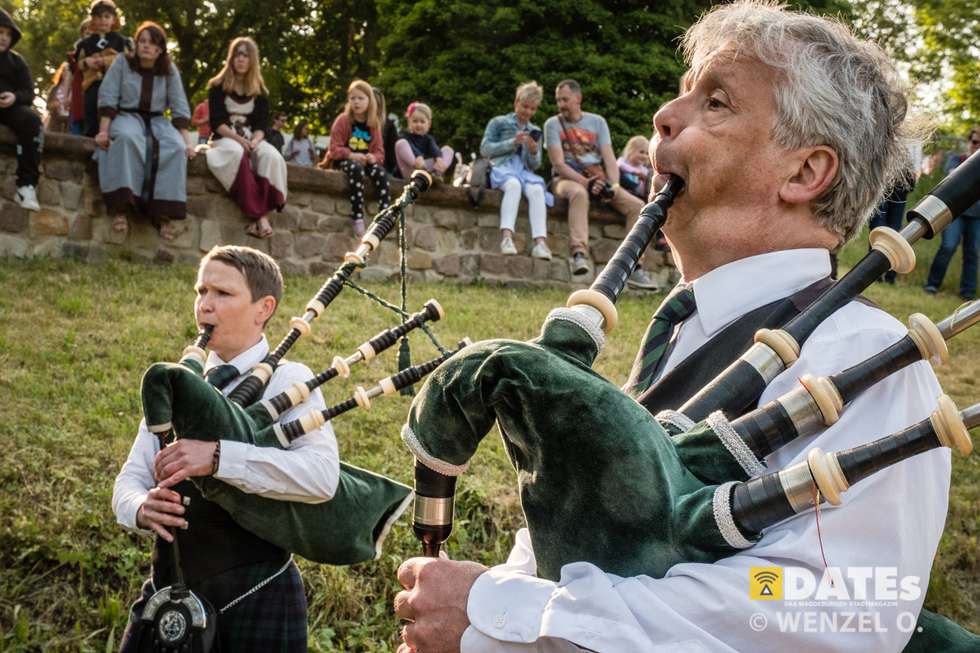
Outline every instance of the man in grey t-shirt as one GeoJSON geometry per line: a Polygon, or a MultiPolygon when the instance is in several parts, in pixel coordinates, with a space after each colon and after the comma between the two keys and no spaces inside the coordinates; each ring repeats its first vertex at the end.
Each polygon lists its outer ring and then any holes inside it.
{"type": "MultiPolygon", "coordinates": [[[[607,181],[612,186],[611,206],[626,218],[627,229],[633,226],[643,206],[643,202],[619,186],[619,173],[607,123],[602,116],[581,111],[581,87],[575,80],[567,79],[560,82],[555,90],[560,115],[549,118],[544,125],[545,144],[553,166],[553,192],[568,201],[568,211],[570,266],[573,277],[585,277],[593,271],[588,256],[588,214],[590,198],[601,198],[607,181]]],[[[641,264],[629,279],[629,285],[640,288],[656,289],[657,285],[643,269],[641,264]]]]}

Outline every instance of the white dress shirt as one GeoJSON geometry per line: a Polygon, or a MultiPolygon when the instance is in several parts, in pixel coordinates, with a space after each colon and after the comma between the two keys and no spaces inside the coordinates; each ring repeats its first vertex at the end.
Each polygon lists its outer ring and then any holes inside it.
{"type": "MultiPolygon", "coordinates": [[[[294,440],[289,450],[283,450],[273,447],[262,447],[222,439],[218,472],[213,476],[246,492],[274,499],[311,503],[327,501],[333,497],[339,481],[339,454],[336,440],[331,424],[327,424],[294,440]]],[[[145,421],[141,421],[139,430],[128,457],[115,480],[112,504],[118,523],[127,528],[147,532],[136,526],[136,513],[145,501],[148,491],[157,485],[153,475],[153,461],[159,450],[158,438],[146,428],[145,421]]],[[[276,369],[263,394],[263,399],[275,396],[296,383],[308,381],[314,375],[304,364],[284,360],[276,369]]],[[[264,335],[259,342],[230,361],[242,373],[221,391],[227,396],[268,353],[269,345],[264,335]]],[[[320,390],[316,388],[305,402],[285,412],[279,421],[286,423],[314,410],[322,410],[326,407],[320,390]]],[[[213,352],[209,352],[204,372],[225,363],[213,352]]]]}
{"type": "MultiPolygon", "coordinates": [[[[766,530],[758,544],[712,564],[678,563],[663,578],[617,577],[583,561],[563,566],[559,583],[536,578],[534,552],[526,529],[520,530],[508,562],[487,571],[473,584],[468,603],[469,626],[461,641],[462,653],[493,651],[573,651],[579,647],[598,652],[664,651],[669,652],[901,651],[911,635],[907,618],[898,626],[899,613],[919,614],[946,514],[950,476],[950,452],[943,448],[908,459],[856,484],[844,494],[842,506],[821,505],[818,521],[827,565],[846,570],[858,566],[895,567],[897,577],[919,576],[920,597],[872,607],[788,606],[784,602],[749,599],[750,567],[807,567],[819,581],[824,567],[814,510],[804,512],[766,530]],[[839,633],[828,626],[802,627],[780,626],[780,615],[814,612],[813,622],[838,614],[839,633]],[[870,627],[846,623],[844,613],[879,613],[870,627]]],[[[807,249],[771,253],[732,262],[692,282],[698,311],[681,326],[665,370],[670,369],[733,320],[753,309],[788,295],[830,274],[826,250],[807,249]]],[[[815,436],[790,442],[765,460],[771,472],[803,460],[807,451],[816,445],[828,453],[852,447],[905,428],[930,415],[941,389],[929,365],[919,361],[869,389],[844,411],[838,423],[815,436]]],[[[793,388],[804,373],[820,376],[834,374],[884,349],[905,335],[907,329],[883,311],[852,301],[821,324],[802,348],[800,359],[771,383],[759,401],[764,404],[793,388]]],[[[845,582],[854,595],[854,582],[845,582]]]]}

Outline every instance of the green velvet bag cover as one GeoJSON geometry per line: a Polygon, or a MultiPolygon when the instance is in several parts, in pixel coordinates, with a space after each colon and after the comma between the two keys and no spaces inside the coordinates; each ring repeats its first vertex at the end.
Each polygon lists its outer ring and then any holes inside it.
{"type": "MultiPolygon", "coordinates": [[[[411,488],[380,475],[341,462],[337,492],[329,501],[313,504],[274,500],[243,492],[219,480],[207,477],[193,479],[205,497],[221,506],[243,527],[275,545],[314,561],[331,564],[350,564],[376,558],[389,526],[405,510],[412,496],[411,488]]],[[[145,372],[141,388],[144,416],[149,430],[157,433],[173,430],[177,437],[210,441],[225,439],[261,446],[280,446],[270,426],[268,413],[263,408],[246,411],[227,399],[192,367],[173,363],[156,363],[145,372]],[[254,420],[249,414],[256,414],[260,421],[254,420]]]]}
{"type": "Polygon", "coordinates": [[[435,371],[420,390],[411,407],[403,438],[421,462],[444,474],[459,475],[495,422],[499,424],[510,459],[516,468],[521,500],[536,554],[539,576],[556,580],[563,564],[585,560],[618,575],[645,574],[660,578],[676,562],[710,562],[751,544],[736,531],[730,515],[730,485],[706,485],[685,468],[671,439],[645,409],[589,367],[601,344],[595,334],[576,323],[572,309],[559,309],[550,315],[539,339],[527,343],[504,340],[485,341],[466,348],[435,371]]]}
{"type": "Polygon", "coordinates": [[[920,614],[917,623],[910,640],[904,649],[904,653],[980,653],[980,636],[967,631],[956,623],[939,614],[923,609],[920,614]]]}

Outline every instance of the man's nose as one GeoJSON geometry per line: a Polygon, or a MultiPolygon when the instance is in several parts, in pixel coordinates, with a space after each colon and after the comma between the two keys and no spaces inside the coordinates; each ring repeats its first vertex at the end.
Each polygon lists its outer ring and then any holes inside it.
{"type": "Polygon", "coordinates": [[[655,114],[653,118],[653,125],[657,136],[662,140],[669,139],[677,136],[683,128],[681,98],[676,98],[662,106],[655,114]]]}

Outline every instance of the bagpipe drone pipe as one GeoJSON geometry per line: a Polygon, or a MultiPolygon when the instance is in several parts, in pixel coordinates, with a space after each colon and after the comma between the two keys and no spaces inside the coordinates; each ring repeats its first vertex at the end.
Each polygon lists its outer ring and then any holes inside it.
{"type": "MultiPolygon", "coordinates": [[[[404,211],[431,184],[428,175],[416,172],[398,200],[377,216],[356,251],[347,255],[344,262],[309,302],[305,316],[291,319],[289,336],[227,398],[202,377],[209,331],[204,331],[195,343],[185,350],[180,363],[157,363],[147,368],[140,389],[147,429],[161,436],[212,441],[223,438],[256,445],[286,448],[299,435],[356,406],[369,407],[371,398],[416,383],[453,352],[448,352],[431,361],[403,370],[368,390],[358,388],[355,398],[303,418],[301,424],[279,424],[275,422],[286,409],[301,404],[313,389],[338,376],[346,377],[352,364],[373,358],[414,328],[443,317],[442,308],[433,300],[402,324],[382,332],[358,347],[356,352],[346,358],[335,357],[332,366],[315,377],[265,401],[256,401],[285,353],[300,336],[310,332],[310,324],[340,292],[344,283],[392,228],[404,211]]],[[[239,525],[273,544],[314,561],[335,564],[349,564],[375,558],[390,525],[411,501],[411,488],[380,475],[342,462],[337,492],[329,501],[313,504],[276,500],[249,494],[211,477],[192,478],[204,497],[224,508],[239,525]]]]}
{"type": "MultiPolygon", "coordinates": [[[[533,544],[540,576],[556,580],[563,564],[584,559],[613,574],[661,576],[677,562],[708,562],[730,555],[759,537],[760,519],[784,519],[788,514],[767,508],[774,500],[754,489],[735,503],[732,496],[748,476],[740,461],[716,432],[699,439],[672,438],[656,419],[637,402],[591,369],[607,331],[616,323],[615,300],[650,236],[661,226],[681,180],[674,180],[643,211],[634,228],[590,290],[572,293],[568,307],[551,311],[538,338],[528,343],[495,339],[470,346],[434,372],[415,398],[403,431],[403,439],[416,457],[415,529],[426,555],[435,555],[450,533],[456,480],[467,468],[481,440],[497,422],[517,475],[521,501],[533,544]]],[[[915,318],[913,332],[892,353],[865,363],[866,380],[858,381],[854,368],[834,377],[842,404],[883,376],[918,358],[936,358],[944,351],[944,339],[915,318]]],[[[951,425],[931,441],[966,450],[965,438],[948,436],[951,425]]],[[[962,330],[963,323],[955,314],[946,324],[946,338],[962,330]]],[[[742,451],[752,451],[748,438],[739,440],[742,451]]],[[[919,449],[899,447],[902,456],[919,449]]],[[[800,431],[806,433],[810,422],[801,421],[800,431]]],[[[942,423],[953,421],[946,409],[942,423]]],[[[882,466],[895,462],[883,457],[882,466]]]]}

